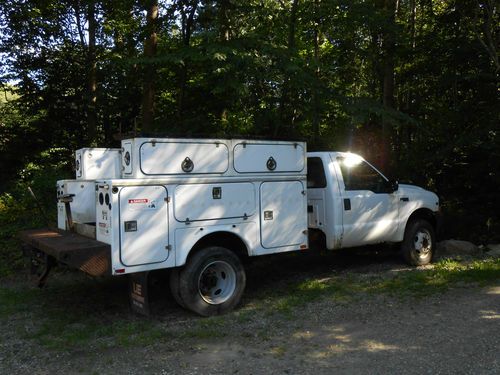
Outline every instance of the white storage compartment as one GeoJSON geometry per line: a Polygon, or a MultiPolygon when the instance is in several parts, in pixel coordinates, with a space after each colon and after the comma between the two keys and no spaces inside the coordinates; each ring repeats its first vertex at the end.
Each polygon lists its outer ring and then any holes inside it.
{"type": "Polygon", "coordinates": [[[210,220],[248,217],[255,214],[256,201],[255,196],[255,189],[253,183],[221,183],[217,184],[192,184],[180,185],[176,187],[174,195],[174,214],[177,221],[185,222],[189,221],[210,220]]]}
{"type": "Polygon", "coordinates": [[[234,169],[240,173],[269,173],[273,172],[277,173],[282,172],[296,173],[303,172],[305,175],[305,156],[306,148],[304,142],[285,142],[267,143],[249,142],[245,141],[234,145],[234,169]]]}
{"type": "MultiPolygon", "coordinates": [[[[71,198],[74,200],[70,203],[71,212],[73,221],[79,223],[95,223],[96,219],[96,215],[95,202],[96,198],[95,191],[95,185],[94,181],[70,180],[61,180],[57,182],[57,197],[70,194],[75,195],[71,198]]],[[[58,203],[58,227],[61,229],[67,229],[66,214],[63,203],[58,203]]]]}
{"type": "Polygon", "coordinates": [[[109,178],[120,178],[121,174],[121,149],[101,148],[83,148],[75,151],[75,157],[76,179],[81,180],[91,180],[109,178]]]}
{"type": "Polygon", "coordinates": [[[147,264],[164,262],[169,257],[168,240],[169,233],[167,203],[167,189],[163,186],[153,186],[131,186],[123,187],[119,192],[119,212],[120,216],[119,220],[120,230],[120,260],[123,265],[128,266],[135,266],[147,264]]]}
{"type": "Polygon", "coordinates": [[[264,248],[274,248],[288,246],[299,246],[303,244],[307,244],[307,219],[306,210],[307,200],[303,183],[299,181],[284,181],[282,182],[265,182],[261,184],[260,191],[261,211],[260,215],[261,229],[261,243],[264,248]]]}
{"type": "Polygon", "coordinates": [[[225,141],[211,140],[192,140],[136,138],[122,141],[123,153],[122,161],[123,165],[123,176],[127,178],[142,178],[161,177],[177,175],[182,175],[186,176],[195,174],[212,175],[220,175],[225,173],[229,166],[229,149],[225,141]]]}

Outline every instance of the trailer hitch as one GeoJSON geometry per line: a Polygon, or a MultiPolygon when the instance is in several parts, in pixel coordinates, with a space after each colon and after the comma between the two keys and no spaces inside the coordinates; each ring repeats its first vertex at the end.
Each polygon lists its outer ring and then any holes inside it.
{"type": "Polygon", "coordinates": [[[51,270],[56,264],[55,259],[51,256],[30,246],[23,246],[24,255],[29,257],[30,263],[30,273],[33,277],[35,283],[37,287],[42,288],[46,285],[47,278],[51,270]]]}
{"type": "Polygon", "coordinates": [[[46,261],[43,267],[40,275],[37,282],[37,287],[42,288],[46,285],[46,282],[49,274],[55,263],[52,257],[48,256],[46,256],[46,261]]]}

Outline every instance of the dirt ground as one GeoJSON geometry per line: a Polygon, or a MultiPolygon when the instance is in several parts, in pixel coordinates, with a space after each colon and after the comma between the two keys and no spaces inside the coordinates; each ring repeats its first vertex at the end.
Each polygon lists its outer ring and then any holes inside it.
{"type": "Polygon", "coordinates": [[[113,280],[84,282],[88,294],[71,291],[71,286],[79,282],[79,275],[67,274],[56,276],[55,286],[43,292],[51,307],[67,311],[68,315],[74,314],[80,304],[85,304],[85,314],[101,317],[103,326],[117,320],[133,323],[147,320],[150,332],[157,332],[157,340],[133,341],[131,345],[101,345],[103,340],[98,334],[95,339],[82,340],[79,346],[48,348],[34,336],[23,334],[37,324],[36,317],[43,318],[45,305],[33,304],[31,312],[29,304],[24,310],[14,310],[11,316],[2,318],[2,337],[0,341],[0,374],[51,374],[55,373],[118,374],[354,374],[500,374],[500,274],[498,283],[484,288],[465,283],[446,291],[417,298],[378,294],[360,294],[347,300],[328,298],[320,298],[307,303],[294,305],[289,313],[254,312],[253,307],[273,298],[275,291],[286,293],[286,284],[297,278],[324,277],[337,273],[370,274],[385,274],[406,272],[407,268],[394,255],[359,255],[355,257],[339,255],[322,258],[313,256],[302,258],[270,258],[249,267],[247,289],[241,308],[225,317],[213,319],[199,318],[177,307],[171,298],[158,298],[153,304],[153,316],[149,318],[133,317],[126,306],[126,298],[116,296],[126,294],[126,283],[113,280]]]}

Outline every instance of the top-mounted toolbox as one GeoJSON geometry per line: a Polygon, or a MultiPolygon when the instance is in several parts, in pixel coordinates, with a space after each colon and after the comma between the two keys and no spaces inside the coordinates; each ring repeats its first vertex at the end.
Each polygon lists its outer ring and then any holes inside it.
{"type": "Polygon", "coordinates": [[[148,138],[135,138],[122,141],[122,178],[153,178],[173,176],[202,175],[208,176],[213,175],[221,176],[225,175],[277,173],[281,174],[306,172],[305,159],[306,148],[304,142],[294,142],[278,141],[274,142],[253,140],[192,139],[148,138]]]}

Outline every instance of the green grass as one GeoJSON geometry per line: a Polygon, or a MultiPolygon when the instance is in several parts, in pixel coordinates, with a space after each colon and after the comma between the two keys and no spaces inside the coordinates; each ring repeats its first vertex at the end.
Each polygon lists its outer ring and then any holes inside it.
{"type": "Polygon", "coordinates": [[[384,280],[367,287],[368,291],[375,291],[386,292],[397,296],[406,295],[420,297],[441,292],[451,287],[455,287],[461,284],[470,284],[484,286],[496,281],[500,279],[500,259],[487,259],[483,260],[478,260],[468,263],[463,263],[456,260],[444,260],[436,263],[433,269],[423,271],[415,270],[404,273],[394,278],[388,280],[384,280]]]}
{"type": "Polygon", "coordinates": [[[98,281],[84,279],[73,281],[58,280],[57,274],[52,284],[49,288],[41,290],[27,285],[10,287],[0,287],[0,323],[10,321],[9,327],[15,329],[15,334],[23,339],[32,341],[47,349],[56,350],[67,350],[83,348],[91,343],[95,349],[114,347],[148,346],[158,342],[162,342],[169,339],[170,333],[164,328],[153,321],[132,315],[128,310],[126,289],[122,288],[117,291],[103,283],[98,281]],[[20,322],[17,325],[11,322],[20,322]]]}
{"type": "Polygon", "coordinates": [[[466,263],[454,260],[443,260],[436,263],[432,269],[421,270],[417,269],[398,273],[394,275],[380,274],[368,277],[348,275],[337,276],[320,280],[316,279],[308,280],[289,285],[285,291],[273,292],[267,299],[266,308],[271,311],[277,311],[293,318],[293,313],[298,308],[321,298],[330,298],[341,303],[347,302],[358,294],[363,293],[385,293],[397,297],[421,297],[441,292],[449,288],[463,284],[470,284],[482,286],[500,280],[500,259],[485,259],[466,263]]]}
{"type": "Polygon", "coordinates": [[[92,344],[95,349],[101,349],[117,347],[124,348],[139,346],[148,346],[168,340],[171,336],[169,332],[151,320],[131,316],[118,318],[112,323],[103,321],[97,316],[85,316],[65,315],[58,313],[43,318],[32,332],[24,332],[24,339],[33,340],[45,348],[57,350],[77,349],[92,344]]]}

